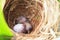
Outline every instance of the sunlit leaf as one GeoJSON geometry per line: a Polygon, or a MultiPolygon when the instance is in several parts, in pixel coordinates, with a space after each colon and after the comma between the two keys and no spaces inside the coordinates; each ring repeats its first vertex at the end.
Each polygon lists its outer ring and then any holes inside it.
{"type": "Polygon", "coordinates": [[[4,35],[8,36],[12,36],[13,35],[11,31],[10,30],[10,29],[5,21],[3,12],[3,8],[6,0],[0,0],[0,40],[4,40],[6,38],[3,38],[4,35]]]}

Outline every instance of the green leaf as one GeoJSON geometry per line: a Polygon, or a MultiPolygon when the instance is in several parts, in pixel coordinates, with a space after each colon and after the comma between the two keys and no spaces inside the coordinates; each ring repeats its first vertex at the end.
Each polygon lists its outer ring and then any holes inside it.
{"type": "Polygon", "coordinates": [[[0,40],[4,40],[6,38],[2,37],[6,35],[7,36],[13,36],[13,34],[7,24],[4,17],[3,10],[4,5],[6,0],[0,0],[0,40]]]}
{"type": "Polygon", "coordinates": [[[6,36],[2,35],[4,36],[0,36],[0,40],[11,40],[12,36],[8,36],[4,35],[6,36]]]}

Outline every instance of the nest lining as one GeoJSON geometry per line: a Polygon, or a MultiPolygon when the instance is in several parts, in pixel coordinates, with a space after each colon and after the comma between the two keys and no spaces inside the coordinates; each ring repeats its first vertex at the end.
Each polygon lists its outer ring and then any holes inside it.
{"type": "Polygon", "coordinates": [[[17,0],[19,1],[13,1],[9,0],[11,1],[9,2],[10,1],[6,2],[5,8],[4,6],[5,17],[8,24],[11,29],[13,29],[13,26],[16,24],[14,22],[16,18],[20,16],[24,16],[29,19],[29,20],[33,26],[34,29],[33,30],[34,32],[35,28],[38,28],[36,26],[38,25],[42,18],[41,11],[39,11],[43,9],[42,6],[43,8],[42,4],[39,4],[39,2],[33,1],[29,1],[25,0],[21,1],[17,0]],[[36,3],[37,3],[37,4],[36,5],[36,3]]]}
{"type": "MultiPolygon", "coordinates": [[[[13,31],[12,31],[16,35],[12,38],[12,40],[16,39],[15,40],[28,40],[29,39],[29,40],[38,40],[41,39],[41,40],[51,40],[53,39],[56,38],[56,36],[54,32],[56,29],[54,28],[56,26],[56,23],[58,25],[57,21],[59,16],[59,12],[58,12],[58,3],[57,0],[52,1],[52,0],[45,0],[44,2],[43,0],[21,0],[21,1],[20,0],[14,0],[12,1],[12,0],[10,0],[6,2],[6,4],[4,8],[5,17],[8,24],[10,28],[12,29],[15,24],[14,24],[14,19],[20,16],[24,16],[26,17],[29,18],[29,21],[31,22],[32,25],[33,25],[33,27],[34,28],[33,31],[30,34],[18,34],[13,31]],[[57,6],[55,7],[55,6],[57,6]],[[7,16],[9,16],[7,17],[7,16]],[[55,13],[55,14],[54,14],[55,13]],[[52,28],[53,28],[53,29],[52,28]],[[53,30],[54,29],[54,30],[53,30]]],[[[56,32],[57,32],[57,31],[56,32]]]]}

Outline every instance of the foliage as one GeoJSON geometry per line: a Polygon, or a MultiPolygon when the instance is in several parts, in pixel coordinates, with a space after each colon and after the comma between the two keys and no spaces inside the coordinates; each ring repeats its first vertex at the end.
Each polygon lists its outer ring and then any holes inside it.
{"type": "MultiPolygon", "coordinates": [[[[8,36],[12,36],[13,35],[10,30],[10,29],[5,21],[3,12],[3,8],[5,0],[0,0],[0,40],[5,40],[5,38],[3,38],[4,35],[8,36]]],[[[7,40],[8,39],[6,39],[6,40],[7,40]]]]}

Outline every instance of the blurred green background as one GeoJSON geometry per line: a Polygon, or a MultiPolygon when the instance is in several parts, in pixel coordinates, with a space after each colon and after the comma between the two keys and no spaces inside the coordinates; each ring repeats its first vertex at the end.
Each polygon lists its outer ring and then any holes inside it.
{"type": "Polygon", "coordinates": [[[13,36],[12,31],[11,33],[10,29],[5,21],[3,12],[3,8],[6,0],[0,0],[0,40],[8,40],[12,37],[10,36],[13,36]]]}
{"type": "Polygon", "coordinates": [[[59,1],[60,3],[60,0],[58,0],[59,1]]]}

